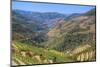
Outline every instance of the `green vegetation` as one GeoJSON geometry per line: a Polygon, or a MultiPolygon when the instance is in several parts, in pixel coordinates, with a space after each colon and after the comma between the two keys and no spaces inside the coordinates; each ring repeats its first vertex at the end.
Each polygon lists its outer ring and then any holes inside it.
{"type": "MultiPolygon", "coordinates": [[[[50,49],[39,48],[34,46],[30,44],[21,43],[16,41],[13,41],[13,43],[17,48],[15,52],[13,52],[13,59],[16,63],[20,64],[16,61],[16,58],[23,62],[23,63],[28,64],[39,64],[43,63],[44,60],[52,60],[53,61],[56,56],[56,60],[55,63],[66,62],[71,62],[71,60],[68,56],[68,55],[63,54],[65,53],[60,52],[50,49]],[[31,57],[30,58],[27,54],[25,57],[21,54],[19,54],[22,52],[28,52],[31,51],[34,55],[31,57]],[[44,55],[41,57],[41,61],[43,62],[39,63],[40,62],[36,60],[38,59],[34,59],[32,58],[36,56],[37,54],[37,56],[44,55]],[[18,49],[19,52],[20,53],[18,53],[16,53],[18,49]]],[[[44,63],[50,63],[48,61],[44,63]]],[[[13,48],[15,48],[14,46],[13,48]]]]}
{"type": "Polygon", "coordinates": [[[39,64],[60,63],[67,62],[84,61],[95,61],[96,59],[96,54],[95,56],[96,51],[95,36],[96,35],[95,28],[95,10],[93,9],[83,14],[78,14],[78,16],[76,15],[75,14],[74,18],[72,14],[69,18],[71,17],[71,19],[67,20],[65,20],[66,16],[60,14],[44,13],[43,14],[39,13],[34,13],[29,14],[27,12],[23,11],[21,11],[23,14],[20,14],[20,11],[14,11],[13,10],[12,19],[12,65],[20,65],[39,64]],[[52,22],[51,26],[47,26],[50,25],[49,22],[49,21],[52,22]],[[27,14],[24,15],[24,12],[27,13],[27,14]],[[30,17],[34,17],[35,18],[30,18],[30,17]],[[48,22],[44,22],[44,21],[48,21],[48,22]],[[27,15],[29,16],[26,16],[27,15]],[[48,19],[45,19],[46,18],[48,19]]]}

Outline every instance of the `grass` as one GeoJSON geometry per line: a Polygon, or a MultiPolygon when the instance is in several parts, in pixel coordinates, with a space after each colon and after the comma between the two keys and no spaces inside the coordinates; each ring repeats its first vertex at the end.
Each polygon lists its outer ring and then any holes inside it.
{"type": "MultiPolygon", "coordinates": [[[[67,62],[71,62],[71,60],[68,56],[68,55],[63,54],[65,53],[60,52],[50,49],[49,50],[44,48],[36,47],[30,44],[23,43],[16,41],[11,42],[15,45],[17,46],[15,47],[19,48],[16,50],[23,51],[31,51],[37,55],[38,55],[42,54],[44,58],[48,60],[48,59],[53,60],[54,58],[55,56],[56,58],[56,63],[67,62]]],[[[24,57],[21,55],[15,52],[12,53],[13,58],[16,58],[20,60],[26,64],[41,64],[43,63],[39,63],[36,59],[32,59],[32,58],[27,56],[25,57],[24,57]]],[[[15,62],[17,61],[15,60],[14,60],[15,62]]],[[[17,63],[19,64],[18,61],[17,63]]]]}
{"type": "MultiPolygon", "coordinates": [[[[40,62],[35,58],[34,58],[27,56],[23,57],[20,53],[17,53],[17,51],[13,52],[12,55],[12,60],[16,63],[20,65],[22,64],[20,63],[16,60],[16,58],[23,62],[24,63],[28,65],[31,64],[44,64],[45,63],[46,65],[46,63],[42,61],[44,61],[44,59],[49,60],[54,60],[55,56],[56,57],[56,61],[53,63],[58,63],[69,62],[73,62],[77,61],[76,58],[76,57],[82,53],[84,53],[88,51],[91,51],[96,48],[92,48],[86,49],[86,50],[79,53],[75,55],[71,56],[68,55],[70,54],[65,54],[64,52],[60,52],[52,49],[48,49],[40,47],[33,46],[35,45],[33,44],[34,45],[30,44],[23,43],[16,41],[11,42],[16,46],[14,47],[18,47],[14,49],[16,49],[21,52],[22,51],[30,51],[34,54],[40,56],[42,53],[42,57],[40,58],[42,62],[40,62]]],[[[48,63],[50,62],[46,62],[48,63]]]]}

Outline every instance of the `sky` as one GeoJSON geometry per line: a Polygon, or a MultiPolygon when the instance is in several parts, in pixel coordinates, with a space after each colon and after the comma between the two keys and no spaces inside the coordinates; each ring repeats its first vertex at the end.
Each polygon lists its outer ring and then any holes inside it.
{"type": "Polygon", "coordinates": [[[63,4],[56,4],[46,3],[42,3],[28,2],[24,2],[12,1],[12,8],[13,10],[16,9],[27,11],[40,12],[56,12],[66,14],[79,13],[83,13],[88,11],[93,8],[96,8],[93,6],[87,6],[79,5],[65,4],[67,5],[63,4]]]}

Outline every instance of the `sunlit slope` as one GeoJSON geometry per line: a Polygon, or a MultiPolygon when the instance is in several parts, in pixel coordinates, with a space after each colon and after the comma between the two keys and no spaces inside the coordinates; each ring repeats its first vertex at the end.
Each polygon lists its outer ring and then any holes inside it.
{"type": "Polygon", "coordinates": [[[72,61],[70,57],[69,59],[69,56],[61,52],[56,51],[51,49],[48,49],[44,48],[46,49],[42,48],[33,46],[29,44],[22,43],[15,41],[13,41],[12,48],[12,53],[13,51],[12,56],[12,62],[14,66],[14,64],[17,65],[15,64],[19,65],[18,64],[22,65],[31,64],[41,64],[46,63],[44,64],[49,63],[54,63],[67,62],[71,62],[72,61]]]}
{"type": "Polygon", "coordinates": [[[47,42],[46,43],[47,46],[45,47],[49,47],[60,51],[70,50],[74,49],[79,46],[89,44],[90,46],[92,45],[96,45],[92,43],[95,43],[95,34],[96,36],[95,32],[96,34],[95,29],[95,16],[94,12],[92,12],[90,11],[86,13],[86,15],[84,14],[80,16],[73,18],[67,21],[63,19],[61,21],[60,20],[58,24],[56,24],[54,28],[50,29],[50,30],[47,34],[49,38],[47,42]],[[90,12],[91,12],[89,15],[87,14],[90,12]]]}

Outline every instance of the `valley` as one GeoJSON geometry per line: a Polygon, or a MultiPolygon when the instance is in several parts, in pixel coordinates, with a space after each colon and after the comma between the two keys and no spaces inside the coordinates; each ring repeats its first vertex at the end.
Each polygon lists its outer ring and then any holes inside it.
{"type": "Polygon", "coordinates": [[[96,59],[96,21],[96,12],[95,8],[92,9],[84,13],[78,14],[79,13],[69,14],[65,14],[53,12],[44,12],[46,13],[38,12],[34,12],[19,10],[12,10],[12,43],[11,47],[12,55],[12,65],[22,65],[47,64],[57,63],[74,62],[78,62],[91,61],[95,61],[96,59]]]}

